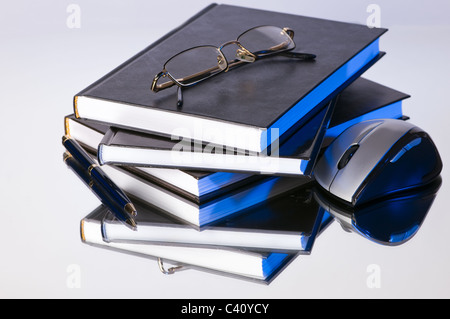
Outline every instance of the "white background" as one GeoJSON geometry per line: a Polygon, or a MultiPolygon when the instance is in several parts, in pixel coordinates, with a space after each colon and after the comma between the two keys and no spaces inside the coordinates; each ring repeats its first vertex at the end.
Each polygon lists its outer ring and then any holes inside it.
{"type": "MultiPolygon", "coordinates": [[[[9,298],[294,298],[450,298],[449,205],[448,170],[445,165],[443,173],[444,184],[432,209],[416,237],[401,247],[391,248],[377,245],[355,234],[347,234],[335,223],[318,240],[311,255],[297,258],[271,285],[267,286],[198,271],[185,271],[173,276],[163,276],[153,261],[90,247],[80,242],[79,221],[100,203],[62,163],[63,117],[72,112],[72,99],[75,94],[208,5],[210,1],[74,1],[49,0],[33,1],[18,0],[2,4],[0,12],[0,199],[0,297],[9,298]],[[66,23],[69,14],[66,10],[70,3],[78,4],[81,9],[81,28],[70,29],[66,23]],[[374,264],[380,267],[380,288],[369,288],[367,267],[374,264]],[[71,264],[79,267],[81,288],[70,288],[67,284],[71,264]]],[[[450,1],[364,1],[358,0],[324,1],[222,1],[230,4],[364,24],[368,16],[367,7],[374,2],[381,7],[381,25],[391,30],[381,39],[381,49],[388,54],[364,76],[412,95],[404,104],[404,112],[411,117],[411,121],[430,133],[438,147],[446,165],[450,155],[448,136],[449,103],[450,1]]]]}

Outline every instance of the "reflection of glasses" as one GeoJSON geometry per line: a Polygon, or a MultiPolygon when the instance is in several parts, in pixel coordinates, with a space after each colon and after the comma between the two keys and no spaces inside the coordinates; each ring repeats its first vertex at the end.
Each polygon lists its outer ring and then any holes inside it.
{"type": "Polygon", "coordinates": [[[294,36],[294,31],[288,28],[282,28],[271,26],[259,26],[246,31],[237,38],[237,40],[226,42],[219,47],[211,46],[200,46],[191,48],[181,52],[169,59],[163,66],[163,71],[159,73],[154,77],[151,90],[155,92],[166,89],[175,85],[178,85],[178,106],[182,107],[182,88],[191,86],[209,78],[222,72],[226,72],[233,68],[246,63],[251,63],[259,59],[276,55],[281,55],[302,60],[313,60],[316,56],[312,54],[291,52],[296,46],[293,40],[294,36]],[[238,48],[233,60],[227,60],[222,51],[224,47],[231,44],[235,44],[238,48]],[[159,84],[157,83],[159,78],[169,77],[169,81],[159,84]]]}

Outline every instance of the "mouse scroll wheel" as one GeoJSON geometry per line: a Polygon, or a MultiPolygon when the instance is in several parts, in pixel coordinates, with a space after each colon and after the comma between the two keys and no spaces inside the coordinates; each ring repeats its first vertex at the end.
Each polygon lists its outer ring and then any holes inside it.
{"type": "Polygon", "coordinates": [[[343,155],[340,160],[338,164],[338,168],[339,170],[344,168],[349,162],[358,149],[359,147],[359,145],[351,145],[343,155]]]}

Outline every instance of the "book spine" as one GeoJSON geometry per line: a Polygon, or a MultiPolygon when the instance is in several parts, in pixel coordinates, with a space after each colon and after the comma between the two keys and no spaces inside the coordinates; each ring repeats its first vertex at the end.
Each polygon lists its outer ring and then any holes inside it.
{"type": "Polygon", "coordinates": [[[111,127],[106,133],[103,138],[101,142],[99,144],[97,150],[97,159],[100,165],[104,165],[106,164],[103,159],[103,148],[105,145],[109,145],[114,138],[115,135],[117,131],[113,128],[111,127]]]}
{"type": "Polygon", "coordinates": [[[316,155],[312,157],[312,159],[306,164],[306,168],[302,169],[305,175],[311,175],[321,149],[323,144],[324,138],[329,127],[331,119],[340,96],[340,93],[330,101],[328,105],[328,109],[322,122],[321,127],[319,132],[316,136],[313,143],[314,147],[311,153],[316,155]]]}

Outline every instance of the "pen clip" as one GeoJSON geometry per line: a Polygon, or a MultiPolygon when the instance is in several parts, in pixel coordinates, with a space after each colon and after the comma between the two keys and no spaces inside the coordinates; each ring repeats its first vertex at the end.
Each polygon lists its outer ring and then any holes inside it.
{"type": "Polygon", "coordinates": [[[171,275],[181,270],[185,270],[186,269],[185,266],[181,265],[169,268],[166,270],[163,263],[163,259],[162,258],[158,258],[158,262],[159,270],[165,275],[171,275]]]}

